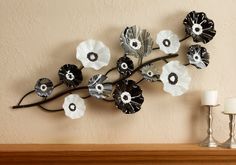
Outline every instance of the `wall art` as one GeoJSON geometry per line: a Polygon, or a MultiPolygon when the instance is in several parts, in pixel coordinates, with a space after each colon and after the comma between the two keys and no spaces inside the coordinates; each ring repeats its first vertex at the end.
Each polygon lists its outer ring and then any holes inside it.
{"type": "Polygon", "coordinates": [[[49,79],[44,77],[37,80],[33,89],[24,95],[16,105],[11,108],[15,109],[32,107],[36,106],[48,112],[53,112],[64,111],[66,116],[72,119],[76,119],[82,117],[86,111],[86,106],[85,99],[92,97],[109,102],[113,102],[115,106],[125,114],[133,114],[139,111],[144,102],[144,98],[141,87],[138,85],[143,81],[150,83],[162,83],[164,91],[174,96],[179,96],[185,93],[189,88],[191,78],[187,70],[187,66],[192,66],[198,69],[205,69],[209,64],[209,54],[206,48],[202,46],[212,40],[216,33],[213,21],[207,17],[205,13],[201,12],[192,11],[184,18],[183,23],[186,35],[182,38],[170,30],[163,30],[159,32],[154,40],[148,31],[137,26],[128,26],[121,32],[120,39],[121,48],[124,50],[124,54],[117,61],[116,65],[103,74],[95,74],[88,80],[87,85],[81,85],[84,80],[82,71],[87,68],[93,68],[94,72],[108,65],[111,59],[110,49],[102,42],[91,39],[81,42],[76,49],[76,58],[81,64],[79,67],[74,64],[66,64],[60,67],[58,71],[58,84],[49,79]],[[194,44],[190,45],[184,56],[186,57],[188,63],[183,64],[175,58],[179,56],[178,52],[183,42],[190,38],[192,38],[194,44]],[[61,97],[64,97],[64,103],[57,109],[48,109],[44,105],[61,97]],[[39,100],[31,103],[22,103],[25,97],[35,94],[39,96],[39,100]],[[166,55],[160,55],[156,54],[156,57],[150,60],[144,60],[148,56],[154,51],[160,51],[166,55]],[[112,72],[117,71],[118,78],[111,81],[108,76],[112,72]],[[136,81],[130,78],[135,74],[140,74],[142,78],[136,81]],[[54,89],[62,85],[67,89],[56,93],[54,89]],[[165,62],[161,70],[156,67],[156,62],[165,62]],[[87,90],[88,95],[82,96],[78,92],[82,90],[87,90]],[[134,58],[137,58],[137,64],[134,64],[134,58]]]}

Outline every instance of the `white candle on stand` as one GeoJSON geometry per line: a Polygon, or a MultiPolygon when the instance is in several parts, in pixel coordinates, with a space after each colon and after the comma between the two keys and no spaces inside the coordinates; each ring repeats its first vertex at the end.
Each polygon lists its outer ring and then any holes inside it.
{"type": "Polygon", "coordinates": [[[214,106],[218,104],[218,91],[216,90],[206,90],[208,91],[204,91],[201,98],[201,104],[204,105],[214,106]]]}
{"type": "Polygon", "coordinates": [[[234,98],[229,98],[225,101],[224,108],[224,113],[231,114],[236,114],[236,97],[234,98]]]}

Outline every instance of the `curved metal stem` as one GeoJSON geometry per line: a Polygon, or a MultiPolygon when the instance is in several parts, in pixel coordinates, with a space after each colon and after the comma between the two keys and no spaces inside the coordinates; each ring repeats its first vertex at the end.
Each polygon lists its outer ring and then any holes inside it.
{"type": "Polygon", "coordinates": [[[105,73],[105,77],[106,76],[112,71],[118,68],[116,67],[114,67],[112,68],[105,73]]]}
{"type": "Polygon", "coordinates": [[[190,35],[186,35],[185,37],[179,40],[179,42],[182,42],[188,39],[189,37],[190,39],[190,35]]]}
{"type": "Polygon", "coordinates": [[[136,82],[136,84],[142,83],[141,82],[146,79],[143,78],[136,82]]]}
{"type": "Polygon", "coordinates": [[[38,105],[38,107],[39,107],[43,110],[47,112],[54,112],[63,111],[65,109],[60,108],[62,109],[50,109],[46,108],[41,105],[38,105]]]}
{"type": "Polygon", "coordinates": [[[161,48],[159,46],[152,49],[153,50],[157,50],[161,48]]]}
{"type": "Polygon", "coordinates": [[[113,100],[105,99],[101,99],[104,101],[110,102],[114,102],[116,100],[112,99],[113,100]]]}
{"type": "Polygon", "coordinates": [[[162,60],[166,63],[168,63],[168,60],[164,59],[162,60]]]}
{"type": "Polygon", "coordinates": [[[28,104],[22,105],[18,105],[11,107],[14,109],[21,108],[25,108],[39,105],[49,102],[57,98],[59,98],[59,97],[64,95],[73,91],[84,89],[88,89],[88,87],[86,86],[83,86],[75,88],[67,90],[66,90],[57,94],[52,97],[45,100],[40,101],[28,104]]]}
{"type": "MultiPolygon", "coordinates": [[[[26,96],[27,96],[35,91],[36,90],[33,90],[29,92],[24,95],[20,100],[17,105],[19,106],[26,96]]],[[[56,84],[53,88],[55,88],[63,84],[61,81],[60,83],[56,84]]]]}
{"type": "Polygon", "coordinates": [[[33,90],[29,92],[24,95],[20,100],[17,105],[20,105],[22,101],[23,101],[25,97],[34,92],[34,90],[33,90]]]}

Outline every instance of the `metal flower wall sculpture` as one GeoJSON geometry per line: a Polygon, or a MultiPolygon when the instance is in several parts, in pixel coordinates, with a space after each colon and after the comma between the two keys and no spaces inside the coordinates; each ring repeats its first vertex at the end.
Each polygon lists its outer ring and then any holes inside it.
{"type": "Polygon", "coordinates": [[[93,97],[114,103],[116,107],[126,114],[133,114],[140,110],[144,100],[140,86],[138,84],[145,79],[149,82],[162,82],[164,90],[174,96],[179,96],[183,94],[188,90],[191,79],[186,68],[187,65],[192,65],[198,69],[202,69],[207,67],[209,63],[209,56],[207,49],[198,44],[194,44],[189,47],[185,55],[189,63],[183,64],[176,60],[170,62],[168,60],[176,57],[182,42],[191,37],[195,43],[201,42],[205,44],[212,40],[216,33],[213,21],[207,18],[206,13],[191,11],[186,17],[183,22],[185,28],[186,36],[180,40],[176,34],[169,30],[163,30],[158,33],[156,39],[156,47],[153,46],[154,42],[150,34],[146,29],[142,29],[136,26],[126,27],[120,36],[120,42],[121,46],[124,50],[124,55],[117,60],[117,65],[109,70],[104,74],[96,74],[90,78],[87,85],[81,86],[83,79],[82,69],[87,68],[92,68],[98,70],[109,64],[110,58],[110,50],[104,43],[90,39],[80,43],[76,50],[76,57],[83,65],[79,67],[73,64],[66,64],[61,67],[58,72],[59,79],[59,83],[55,85],[49,78],[40,78],[36,83],[34,89],[24,95],[13,109],[37,106],[46,111],[53,112],[64,111],[66,116],[72,119],[80,118],[84,115],[86,108],[84,100],[92,96],[93,97]],[[62,108],[56,109],[49,109],[44,107],[44,105],[62,96],[66,96],[63,103],[62,108]],[[42,100],[26,104],[21,104],[25,97],[35,92],[42,100]],[[166,54],[144,62],[143,58],[147,56],[154,50],[160,50],[166,54]],[[116,70],[121,77],[111,82],[107,76],[110,72],[116,70]],[[52,95],[55,88],[64,84],[68,89],[52,95]],[[137,81],[131,80],[131,76],[138,72],[143,78],[137,81]],[[162,68],[162,70],[158,70],[154,63],[161,61],[166,63],[162,68]],[[88,90],[88,95],[82,97],[78,94],[73,93],[81,90],[88,90]],[[139,58],[136,66],[130,57],[139,58]]]}

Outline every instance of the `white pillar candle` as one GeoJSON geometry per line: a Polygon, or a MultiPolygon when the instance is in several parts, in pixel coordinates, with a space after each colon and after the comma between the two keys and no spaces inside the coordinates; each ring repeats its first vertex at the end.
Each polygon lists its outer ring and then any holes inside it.
{"type": "Polygon", "coordinates": [[[225,101],[224,108],[224,113],[231,114],[236,114],[236,97],[234,98],[229,98],[225,101]]]}
{"type": "Polygon", "coordinates": [[[201,104],[204,105],[214,106],[218,104],[218,91],[216,90],[206,90],[208,91],[204,91],[201,98],[201,104]]]}

